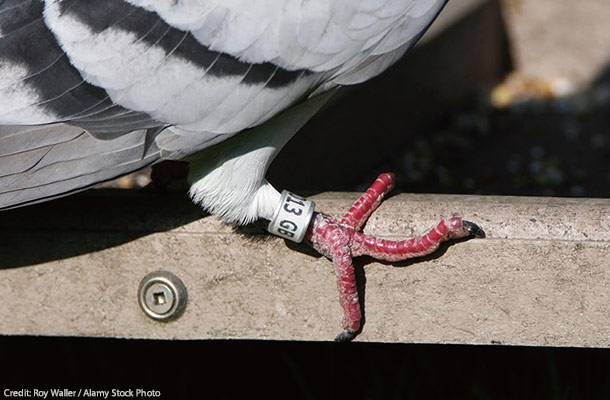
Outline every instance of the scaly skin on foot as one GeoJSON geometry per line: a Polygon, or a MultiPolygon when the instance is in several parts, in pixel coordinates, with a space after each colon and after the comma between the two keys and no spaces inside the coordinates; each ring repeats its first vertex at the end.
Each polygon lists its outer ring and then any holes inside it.
{"type": "Polygon", "coordinates": [[[363,234],[360,230],[368,218],[380,204],[385,196],[394,186],[394,175],[389,172],[380,175],[370,188],[355,203],[340,221],[330,216],[320,213],[315,213],[307,233],[306,238],[316,250],[333,261],[337,278],[341,306],[343,310],[343,319],[342,326],[344,330],[335,340],[340,341],[349,341],[355,337],[361,326],[362,315],[359,301],[352,257],[367,255],[379,260],[394,262],[426,255],[435,251],[443,241],[468,237],[484,237],[484,233],[476,224],[463,220],[459,217],[444,219],[428,232],[420,237],[398,241],[377,238],[363,234]]]}

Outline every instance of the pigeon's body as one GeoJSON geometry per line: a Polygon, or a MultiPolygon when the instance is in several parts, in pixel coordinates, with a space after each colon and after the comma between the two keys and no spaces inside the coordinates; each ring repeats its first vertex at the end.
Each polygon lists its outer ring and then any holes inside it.
{"type": "MultiPolygon", "coordinates": [[[[255,147],[274,146],[277,151],[300,127],[274,125],[269,144],[251,141],[249,129],[262,125],[283,111],[342,84],[358,83],[379,74],[414,44],[444,5],[445,0],[314,0],[305,2],[292,0],[5,0],[0,5],[0,208],[13,207],[63,195],[121,175],[165,159],[182,159],[240,133],[247,145],[232,142],[247,152],[248,142],[255,147]]],[[[230,204],[224,217],[233,222],[245,222],[261,217],[256,209],[231,211],[230,204]]],[[[233,178],[237,187],[265,186],[263,170],[257,176],[233,178]]],[[[225,200],[211,199],[192,191],[204,206],[213,210],[225,200]]],[[[190,175],[194,183],[205,176],[205,168],[198,168],[199,173],[190,175]]],[[[300,125],[316,111],[304,106],[308,110],[300,125]]],[[[241,198],[238,207],[249,206],[241,198]]],[[[231,157],[240,157],[239,152],[231,151],[231,157]]],[[[272,158],[275,151],[260,156],[272,158]]]]}
{"type": "MultiPolygon", "coordinates": [[[[417,42],[448,0],[0,0],[0,209],[22,206],[71,193],[164,160],[189,160],[190,193],[195,202],[229,222],[245,223],[261,218],[272,219],[280,204],[280,194],[264,179],[267,168],[279,150],[320,107],[338,86],[361,83],[383,72],[417,42]]],[[[353,281],[353,269],[347,261],[354,231],[362,225],[362,216],[377,205],[392,183],[387,176],[366,209],[356,207],[357,223],[333,225],[332,220],[315,217],[306,236],[322,253],[343,258],[338,268],[340,287],[353,281]],[[330,232],[341,233],[342,241],[325,236],[330,232]],[[338,242],[345,242],[348,247],[339,249],[338,242]]],[[[422,254],[441,240],[466,234],[459,220],[446,232],[441,227],[425,247],[410,248],[411,253],[422,254]]],[[[353,310],[353,287],[347,287],[346,314],[350,315],[344,327],[353,334],[360,322],[359,311],[353,310]]]]}

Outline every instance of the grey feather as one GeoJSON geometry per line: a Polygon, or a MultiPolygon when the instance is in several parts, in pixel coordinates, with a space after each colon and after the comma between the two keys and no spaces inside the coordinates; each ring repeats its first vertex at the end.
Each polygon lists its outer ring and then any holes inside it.
{"type": "Polygon", "coordinates": [[[221,142],[235,135],[236,134],[215,134],[207,132],[189,132],[182,134],[174,129],[170,128],[162,131],[155,138],[155,142],[161,150],[161,155],[163,159],[172,160],[179,160],[205,149],[213,145],[221,142]]]}
{"type": "Polygon", "coordinates": [[[68,194],[145,167],[160,159],[159,149],[154,142],[149,139],[150,131],[140,130],[126,134],[114,140],[98,140],[81,128],[60,124],[44,127],[0,127],[0,144],[2,151],[0,158],[0,209],[10,208],[42,201],[68,194]],[[2,140],[18,140],[21,145],[2,147],[2,140]]]}
{"type": "MultiPolygon", "coordinates": [[[[162,125],[145,113],[128,110],[113,103],[105,90],[85,82],[79,72],[70,62],[43,20],[43,3],[38,0],[22,0],[18,2],[0,2],[0,72],[4,74],[2,80],[7,82],[0,86],[0,99],[10,107],[12,97],[19,96],[23,97],[30,93],[31,102],[11,115],[14,123],[49,123],[67,121],[97,134],[97,137],[111,139],[135,129],[144,129],[162,125]],[[10,76],[10,65],[16,65],[27,71],[26,76],[10,76]],[[46,119],[39,121],[28,121],[25,116],[32,113],[47,114],[46,119]]],[[[2,124],[2,110],[0,110],[0,124],[2,124]]]]}
{"type": "MultiPolygon", "coordinates": [[[[277,30],[269,29],[264,37],[249,28],[258,24],[246,18],[193,21],[193,25],[172,25],[171,20],[191,13],[181,4],[172,2],[166,16],[152,7],[171,3],[165,0],[143,7],[144,0],[61,0],[0,0],[0,186],[0,209],[15,207],[58,197],[128,173],[164,159],[182,159],[272,119],[276,115],[312,96],[338,85],[359,83],[381,73],[418,40],[447,0],[413,1],[390,1],[399,10],[389,19],[380,14],[375,16],[381,23],[350,30],[360,3],[336,0],[328,15],[311,14],[303,20],[300,10],[316,3],[262,1],[263,9],[281,9],[286,11],[276,23],[283,28],[282,35],[299,35],[304,41],[267,37],[277,30]],[[117,37],[121,44],[133,39],[131,50],[146,47],[133,60],[121,48],[111,47],[117,37]],[[415,18],[417,23],[395,30],[390,21],[402,25],[405,16],[415,18]],[[215,22],[238,33],[220,38],[215,22]],[[410,7],[416,3],[424,6],[421,13],[408,14],[410,7]],[[328,18],[333,19],[334,30],[321,29],[328,18]],[[244,36],[252,46],[237,46],[244,36]],[[132,75],[122,75],[117,69],[124,66],[132,75]],[[349,6],[348,18],[342,18],[344,10],[340,5],[349,6]],[[118,35],[98,41],[104,32],[118,35]],[[162,51],[161,58],[153,65],[154,56],[162,51]],[[91,34],[88,41],[81,38],[82,33],[91,34]],[[246,52],[257,60],[247,60],[246,52]],[[327,54],[326,45],[334,49],[327,54]],[[190,116],[198,111],[204,115],[190,116]]],[[[224,7],[223,0],[205,0],[188,6],[224,7]]],[[[273,22],[273,13],[261,13],[259,22],[273,22]]],[[[238,14],[243,10],[229,2],[228,7],[238,14]]]]}

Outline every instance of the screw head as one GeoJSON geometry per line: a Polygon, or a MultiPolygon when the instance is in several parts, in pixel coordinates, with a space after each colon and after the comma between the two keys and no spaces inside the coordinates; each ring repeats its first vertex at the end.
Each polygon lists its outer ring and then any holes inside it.
{"type": "Polygon", "coordinates": [[[168,321],[173,320],[179,317],[185,309],[187,301],[187,291],[183,282],[175,275],[166,271],[156,271],[145,276],[140,283],[138,290],[138,299],[140,307],[147,316],[158,321],[168,321]]]}

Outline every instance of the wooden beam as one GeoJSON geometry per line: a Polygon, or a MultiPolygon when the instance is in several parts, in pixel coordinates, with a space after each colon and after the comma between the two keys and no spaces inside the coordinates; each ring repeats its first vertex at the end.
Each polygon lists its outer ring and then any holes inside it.
{"type": "MultiPolygon", "coordinates": [[[[0,334],[152,338],[254,338],[304,340],[330,340],[340,331],[340,311],[331,263],[303,245],[288,245],[283,240],[265,235],[261,224],[237,231],[202,212],[182,194],[171,194],[92,191],[75,197],[2,213],[0,229],[0,334]],[[155,322],[144,314],[137,305],[138,282],[149,272],[168,269],[183,280],[190,296],[184,315],[172,322],[155,322]]],[[[399,195],[386,200],[366,225],[366,232],[389,238],[406,237],[421,233],[443,217],[458,214],[483,226],[488,237],[442,247],[440,254],[418,261],[400,263],[397,268],[367,259],[357,260],[364,292],[366,323],[358,341],[452,343],[610,347],[610,200],[432,195],[399,195]]],[[[318,210],[340,216],[358,194],[327,193],[314,196],[318,210]]]]}

